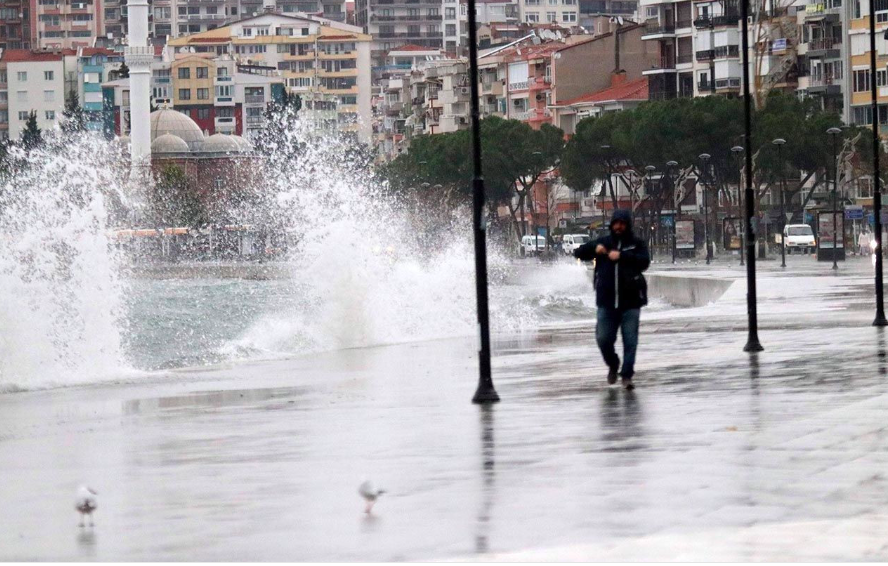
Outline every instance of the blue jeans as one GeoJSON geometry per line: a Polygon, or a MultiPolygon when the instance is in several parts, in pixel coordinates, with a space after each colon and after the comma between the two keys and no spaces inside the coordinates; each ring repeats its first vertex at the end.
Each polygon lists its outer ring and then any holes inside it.
{"type": "Polygon", "coordinates": [[[617,369],[620,365],[620,357],[616,354],[614,346],[617,338],[617,331],[621,331],[623,341],[624,355],[621,376],[625,378],[631,378],[634,374],[634,366],[638,342],[640,315],[640,309],[620,309],[597,307],[597,324],[596,335],[598,346],[607,365],[611,368],[617,369]]]}

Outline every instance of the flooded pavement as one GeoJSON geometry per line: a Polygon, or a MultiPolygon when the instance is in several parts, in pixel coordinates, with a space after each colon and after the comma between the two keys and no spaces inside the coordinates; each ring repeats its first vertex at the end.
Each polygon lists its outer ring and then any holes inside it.
{"type": "MultiPolygon", "coordinates": [[[[503,402],[490,408],[470,404],[477,374],[473,340],[460,338],[317,353],[310,356],[154,373],[122,383],[0,395],[0,453],[6,480],[0,484],[0,558],[7,560],[581,560],[888,560],[885,503],[888,499],[888,336],[871,326],[870,274],[864,261],[849,262],[840,275],[825,274],[815,262],[790,279],[765,267],[760,282],[761,354],[745,353],[745,287],[741,279],[714,303],[687,309],[654,309],[643,314],[635,393],[607,387],[591,324],[581,321],[547,325],[537,333],[499,337],[494,354],[495,383],[503,402]],[[79,529],[73,499],[79,484],[88,484],[99,493],[94,528],[79,529]],[[369,517],[356,490],[365,478],[386,490],[369,517]]],[[[719,268],[729,279],[743,276],[738,266],[719,268]]]]}

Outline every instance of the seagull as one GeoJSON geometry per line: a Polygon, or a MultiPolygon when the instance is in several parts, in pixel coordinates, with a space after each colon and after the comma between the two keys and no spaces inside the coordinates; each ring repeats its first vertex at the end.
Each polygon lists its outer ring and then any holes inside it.
{"type": "Polygon", "coordinates": [[[84,527],[84,516],[89,515],[90,526],[94,525],[92,517],[92,513],[96,510],[97,506],[96,498],[97,492],[90,488],[82,485],[78,490],[75,504],[75,508],[81,515],[80,527],[84,527]]]}
{"type": "Polygon", "coordinates": [[[376,489],[370,480],[365,480],[360,486],[358,491],[361,496],[366,500],[367,504],[365,511],[365,513],[370,514],[373,506],[379,496],[385,493],[385,491],[380,489],[376,489]]]}

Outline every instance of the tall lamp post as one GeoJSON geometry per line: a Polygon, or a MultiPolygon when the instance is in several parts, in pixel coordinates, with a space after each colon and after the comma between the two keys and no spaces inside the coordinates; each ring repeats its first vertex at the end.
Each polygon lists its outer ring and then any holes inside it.
{"type": "Polygon", "coordinates": [[[833,157],[833,179],[832,202],[832,255],[833,261],[832,270],[838,270],[837,261],[838,232],[837,219],[837,189],[838,185],[837,181],[838,177],[838,135],[841,134],[841,128],[833,127],[827,130],[827,134],[831,137],[832,141],[833,157]]]}
{"type": "Polygon", "coordinates": [[[707,182],[709,161],[712,157],[708,154],[704,153],[699,155],[699,158],[702,163],[703,190],[704,239],[706,250],[706,263],[708,266],[711,262],[712,256],[712,252],[710,244],[708,205],[708,186],[707,182]]]}
{"type": "Polygon", "coordinates": [[[677,161],[671,160],[666,163],[667,170],[671,183],[673,192],[672,196],[674,211],[672,225],[672,263],[675,265],[676,261],[677,243],[676,239],[677,233],[677,222],[680,217],[681,205],[676,199],[677,194],[675,184],[678,178],[673,174],[678,165],[677,161]]]}
{"type": "MultiPolygon", "coordinates": [[[[647,187],[649,195],[652,191],[653,182],[652,175],[656,170],[656,167],[652,165],[645,166],[646,176],[648,178],[647,187]]],[[[656,241],[656,235],[658,226],[654,225],[650,227],[651,257],[653,258],[656,241]]],[[[659,192],[660,188],[656,189],[657,195],[657,200],[659,203],[659,192]]],[[[654,216],[652,211],[647,218],[651,219],[654,216]]],[[[651,202],[649,198],[648,205],[651,202]]]]}
{"type": "Polygon", "coordinates": [[[472,401],[477,404],[498,402],[500,399],[494,388],[492,379],[489,322],[487,254],[486,236],[487,220],[485,214],[486,200],[484,182],[482,171],[482,155],[480,131],[479,84],[475,0],[468,0],[469,55],[470,71],[473,174],[473,222],[475,253],[475,268],[479,342],[479,377],[478,386],[472,401]]]}
{"type": "Polygon", "coordinates": [[[744,153],[745,159],[745,231],[749,236],[747,240],[747,283],[748,339],[743,351],[750,352],[758,352],[764,350],[757,335],[757,304],[754,247],[752,235],[752,219],[754,212],[754,198],[752,184],[752,177],[753,169],[751,148],[752,144],[752,102],[749,73],[750,66],[749,25],[749,0],[740,0],[741,40],[742,66],[741,64],[744,111],[744,137],[743,146],[747,149],[744,153]]]}
{"type": "MultiPolygon", "coordinates": [[[[746,235],[744,225],[741,221],[739,233],[740,241],[740,265],[744,266],[745,244],[744,246],[746,235]]],[[[738,222],[742,217],[742,203],[740,183],[738,181],[737,190],[737,214],[738,222]]],[[[738,171],[741,161],[741,157],[740,157],[744,150],[743,146],[735,146],[731,148],[732,153],[738,158],[738,171]]]]}
{"type": "MultiPolygon", "coordinates": [[[[882,327],[888,325],[884,311],[882,238],[881,205],[880,153],[882,148],[879,127],[879,115],[876,80],[871,80],[872,128],[872,144],[874,164],[874,187],[873,200],[875,237],[877,249],[875,271],[876,315],[872,325],[882,327]]],[[[870,35],[870,76],[874,79],[877,75],[877,52],[875,30],[875,19],[872,15],[876,9],[876,0],[870,0],[870,15],[869,19],[870,35]]]]}
{"type": "MultiPolygon", "coordinates": [[[[606,176],[604,186],[604,191],[607,192],[611,185],[612,181],[611,177],[612,175],[611,165],[609,157],[611,146],[607,145],[601,145],[600,148],[605,154],[605,172],[606,176]]],[[[603,215],[603,227],[606,227],[607,223],[606,213],[604,209],[602,209],[603,215]]],[[[612,200],[615,210],[617,207],[617,203],[612,200]]],[[[616,199],[616,195],[609,195],[616,199]]]]}
{"type": "Polygon", "coordinates": [[[786,223],[785,200],[785,173],[782,158],[782,146],[786,143],[786,139],[778,138],[772,141],[772,144],[776,146],[778,154],[778,163],[780,167],[780,183],[781,187],[780,198],[781,222],[781,267],[786,268],[785,257],[785,227],[786,223]]]}

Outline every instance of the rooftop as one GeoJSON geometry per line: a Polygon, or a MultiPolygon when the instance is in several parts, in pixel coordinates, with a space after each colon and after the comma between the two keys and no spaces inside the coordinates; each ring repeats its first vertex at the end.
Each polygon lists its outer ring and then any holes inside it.
{"type": "Polygon", "coordinates": [[[562,102],[555,105],[560,107],[581,104],[586,104],[619,101],[645,101],[649,99],[649,81],[647,76],[642,78],[616,85],[600,91],[562,102]]]}

